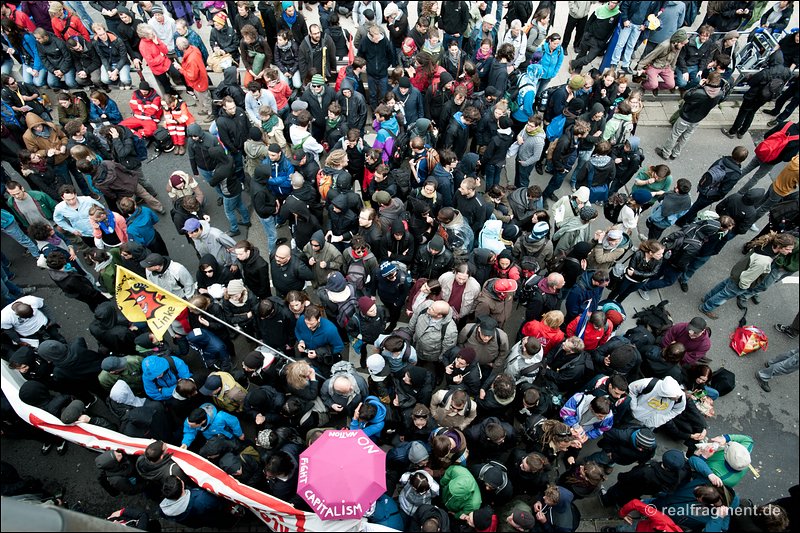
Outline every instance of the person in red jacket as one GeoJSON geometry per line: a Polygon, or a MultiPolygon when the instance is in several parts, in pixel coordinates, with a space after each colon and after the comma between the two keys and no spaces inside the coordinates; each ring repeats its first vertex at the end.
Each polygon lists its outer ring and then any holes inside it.
{"type": "Polygon", "coordinates": [[[25,31],[32,33],[36,28],[36,26],[32,20],[24,13],[18,10],[16,5],[10,3],[4,3],[0,5],[0,19],[9,19],[20,28],[25,31]]]}
{"type": "Polygon", "coordinates": [[[67,8],[60,2],[51,2],[49,10],[53,32],[58,38],[66,41],[72,37],[78,35],[83,36],[87,41],[91,41],[91,36],[86,28],[80,18],[67,8]]]}
{"type": "Polygon", "coordinates": [[[162,101],[160,96],[150,85],[147,81],[142,80],[139,85],[139,88],[131,94],[129,104],[134,118],[143,121],[151,121],[155,123],[159,122],[163,115],[162,101]]]}
{"type": "Polygon", "coordinates": [[[176,41],[176,46],[183,54],[183,59],[180,66],[180,70],[184,77],[187,87],[194,90],[201,112],[198,114],[204,116],[209,123],[212,119],[211,101],[211,97],[208,90],[209,86],[209,81],[205,63],[203,60],[201,51],[196,47],[191,45],[186,37],[179,37],[176,41]]]}
{"type": "MultiPolygon", "coordinates": [[[[630,526],[635,525],[635,531],[640,532],[652,532],[656,531],[671,532],[679,532],[683,531],[673,520],[663,513],[657,510],[654,506],[644,503],[638,499],[633,499],[623,506],[619,512],[619,516],[630,526]],[[630,516],[634,511],[639,513],[642,518],[635,520],[630,516]]],[[[620,528],[610,527],[605,527],[601,528],[601,532],[632,531],[629,527],[624,526],[620,528]]]]}
{"type": "Polygon", "coordinates": [[[136,29],[137,34],[140,38],[139,47],[139,51],[155,77],[163,94],[178,94],[176,90],[170,82],[170,78],[179,84],[185,84],[185,81],[181,73],[176,69],[168,55],[168,50],[166,44],[157,37],[154,30],[149,26],[145,24],[140,24],[136,29]]]}
{"type": "Polygon", "coordinates": [[[590,316],[587,322],[584,332],[582,336],[578,334],[577,330],[581,315],[574,318],[567,327],[567,337],[578,336],[582,338],[587,351],[593,350],[608,341],[614,328],[613,323],[608,319],[603,311],[595,311],[590,316]]]}
{"type": "Polygon", "coordinates": [[[179,96],[173,95],[168,95],[164,116],[164,125],[170,135],[175,146],[177,146],[177,155],[181,155],[185,154],[186,134],[187,126],[196,122],[187,105],[179,96]]]}
{"type": "Polygon", "coordinates": [[[564,333],[560,328],[564,321],[564,314],[559,310],[554,310],[546,313],[542,316],[541,321],[533,320],[524,324],[522,328],[522,335],[537,338],[540,342],[543,349],[544,356],[546,356],[551,349],[561,343],[565,337],[564,333]]]}

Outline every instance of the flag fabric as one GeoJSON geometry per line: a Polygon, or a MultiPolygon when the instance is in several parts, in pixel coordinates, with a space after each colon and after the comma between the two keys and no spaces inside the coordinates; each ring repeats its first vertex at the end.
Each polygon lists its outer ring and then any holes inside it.
{"type": "Polygon", "coordinates": [[[127,319],[132,322],[146,322],[156,338],[160,341],[169,327],[188,307],[187,302],[127,269],[118,265],[116,272],[116,284],[115,297],[118,308],[127,319]]]}
{"type": "Polygon", "coordinates": [[[591,315],[590,308],[592,304],[592,299],[589,299],[586,304],[584,309],[581,314],[577,325],[575,335],[581,339],[583,339],[590,315],[591,315]]]}

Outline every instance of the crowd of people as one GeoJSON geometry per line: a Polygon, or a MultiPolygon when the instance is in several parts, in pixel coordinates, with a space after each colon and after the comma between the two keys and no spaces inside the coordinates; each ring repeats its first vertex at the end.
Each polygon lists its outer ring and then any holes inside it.
{"type": "MultiPolygon", "coordinates": [[[[76,306],[90,336],[67,339],[36,288],[15,285],[10,262],[2,257],[2,357],[26,378],[18,397],[69,424],[86,423],[153,440],[141,457],[108,450],[94,460],[102,486],[113,496],[142,494],[158,503],[159,516],[192,528],[224,523],[236,507],[196,486],[171,458],[166,443],[194,451],[240,481],[308,511],[308,504],[297,493],[299,454],[328,428],[360,429],[387,451],[386,492],[367,513],[367,520],[404,531],[575,531],[582,516],[576,502],[593,496],[637,531],[785,531],[798,512],[790,500],[755,505],[735,487],[752,469],[753,435],[709,433],[715,402],[732,390],[730,371],[712,368],[710,322],[730,299],[744,310],[798,268],[798,123],[799,32],[787,32],[793,2],[707,2],[687,1],[515,2],[357,2],[91,1],[94,18],[81,2],[7,2],[2,4],[2,159],[14,172],[3,173],[2,233],[22,246],[30,258],[76,306]],[[774,35],[778,44],[759,71],[748,76],[737,117],[722,133],[743,142],[705,168],[679,179],[671,168],[698,126],[734,89],[739,45],[751,27],[774,35]],[[114,300],[117,265],[191,303],[162,340],[121,314],[114,300]],[[692,294],[691,278],[737,237],[742,256],[703,298],[695,316],[675,323],[663,303],[628,314],[625,299],[675,285],[692,294]],[[637,134],[644,100],[679,90],[682,103],[663,142],[646,150],[637,134]],[[172,258],[160,217],[168,217],[197,254],[185,265],[172,258]],[[759,109],[774,101],[769,129],[755,146],[743,139],[759,109]],[[191,169],[153,175],[149,156],[188,157],[191,169]],[[242,237],[257,219],[267,236],[264,250],[242,237]],[[563,35],[553,26],[556,10],[570,11],[563,35]],[[222,207],[228,228],[210,216],[212,202],[222,207]],[[657,455],[657,434],[677,443],[657,455]]],[[[797,348],[772,358],[754,377],[766,393],[773,377],[798,370],[797,348]]],[[[130,506],[109,518],[154,528],[153,514],[130,506]]],[[[37,430],[42,454],[67,452],[65,440],[37,430]]],[[[798,317],[774,328],[793,340],[798,334],[798,317]]],[[[4,435],[25,425],[4,409],[4,435]]]]}

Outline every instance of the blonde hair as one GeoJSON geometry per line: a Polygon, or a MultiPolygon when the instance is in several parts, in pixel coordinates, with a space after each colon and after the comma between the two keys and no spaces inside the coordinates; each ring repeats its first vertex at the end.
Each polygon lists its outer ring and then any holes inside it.
{"type": "Polygon", "coordinates": [[[541,322],[547,326],[554,329],[558,328],[564,323],[565,317],[563,313],[559,310],[553,310],[545,313],[542,317],[541,322]]]}
{"type": "Polygon", "coordinates": [[[329,153],[324,164],[328,166],[339,169],[345,166],[345,162],[347,155],[346,151],[342,149],[335,149],[329,153]]]}
{"type": "Polygon", "coordinates": [[[70,150],[70,154],[72,158],[76,161],[87,159],[93,159],[96,155],[94,151],[87,147],[83,145],[74,145],[70,150]]]}
{"type": "Polygon", "coordinates": [[[306,361],[296,361],[289,364],[286,368],[286,380],[288,385],[293,388],[298,390],[306,387],[309,381],[308,374],[311,367],[306,361]]]}

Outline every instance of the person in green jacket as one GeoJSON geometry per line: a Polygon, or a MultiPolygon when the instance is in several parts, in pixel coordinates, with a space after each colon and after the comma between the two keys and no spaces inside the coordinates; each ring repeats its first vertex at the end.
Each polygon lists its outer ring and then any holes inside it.
{"type": "Polygon", "coordinates": [[[442,487],[441,496],[446,509],[455,516],[459,516],[470,513],[477,510],[481,507],[482,501],[479,486],[469,470],[461,466],[455,465],[449,467],[445,472],[441,480],[440,486],[442,487]]]}
{"type": "Polygon", "coordinates": [[[116,266],[121,264],[120,251],[116,248],[110,248],[102,250],[97,248],[92,248],[84,253],[84,258],[89,265],[93,266],[95,271],[99,274],[98,281],[100,287],[103,291],[113,295],[115,294],[116,276],[116,266]]]}
{"type": "Polygon", "coordinates": [[[145,396],[142,378],[142,369],[141,367],[144,357],[131,355],[127,356],[107,356],[100,365],[102,370],[98,377],[98,381],[103,389],[109,392],[117,381],[121,380],[127,383],[134,395],[140,398],[144,398],[145,396]]]}
{"type": "Polygon", "coordinates": [[[733,489],[747,473],[751,464],[751,453],[754,446],[754,440],[751,436],[736,434],[726,434],[710,439],[708,447],[698,446],[698,453],[702,455],[695,455],[689,459],[689,466],[699,474],[706,477],[715,486],[723,485],[733,489]],[[709,456],[704,450],[713,453],[709,456]]]}
{"type": "Polygon", "coordinates": [[[6,189],[9,194],[7,201],[7,205],[18,221],[22,223],[23,227],[27,229],[33,222],[40,221],[48,222],[52,220],[56,203],[51,197],[44,193],[39,191],[32,191],[28,192],[22,184],[12,180],[6,183],[6,189]]]}

